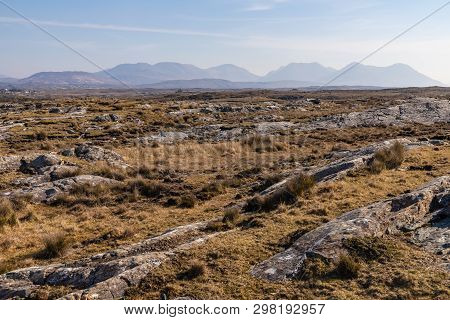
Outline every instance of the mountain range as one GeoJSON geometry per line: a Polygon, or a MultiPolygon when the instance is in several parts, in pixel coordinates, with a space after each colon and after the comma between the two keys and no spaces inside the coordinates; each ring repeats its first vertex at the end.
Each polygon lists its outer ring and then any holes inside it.
{"type": "Polygon", "coordinates": [[[14,79],[0,76],[0,82],[18,87],[47,88],[118,88],[126,86],[144,88],[171,89],[181,88],[226,89],[257,88],[295,88],[316,86],[389,87],[412,87],[445,86],[445,85],[422,74],[405,64],[396,64],[386,67],[377,67],[353,63],[340,70],[323,66],[318,63],[292,63],[270,72],[263,76],[258,76],[240,67],[230,64],[226,64],[215,67],[203,69],[193,65],[170,62],[163,62],[152,65],[147,63],[127,64],[122,64],[108,70],[94,73],[75,71],[53,72],[41,72],[23,79],[14,79]]]}

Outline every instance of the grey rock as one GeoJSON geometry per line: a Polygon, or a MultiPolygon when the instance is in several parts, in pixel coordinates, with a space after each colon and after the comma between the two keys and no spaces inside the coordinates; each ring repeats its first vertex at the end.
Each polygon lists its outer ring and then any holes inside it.
{"type": "Polygon", "coordinates": [[[51,107],[53,108],[50,108],[48,112],[51,113],[55,114],[59,113],[63,113],[62,112],[61,108],[55,107],[51,107]]]}
{"type": "Polygon", "coordinates": [[[67,149],[63,150],[59,153],[61,153],[61,155],[68,157],[74,156],[75,154],[75,152],[73,148],[71,149],[67,149]]]}
{"type": "Polygon", "coordinates": [[[46,155],[41,155],[31,161],[21,160],[21,164],[19,170],[24,173],[32,174],[42,172],[44,169],[61,163],[60,159],[54,155],[50,154],[46,155]]]}
{"type": "Polygon", "coordinates": [[[95,117],[94,120],[96,122],[116,122],[120,120],[120,118],[118,115],[114,114],[103,114],[105,115],[100,115],[95,117]]]}
{"type": "Polygon", "coordinates": [[[30,180],[22,181],[22,187],[17,189],[1,192],[0,195],[6,197],[12,197],[29,196],[33,202],[52,202],[56,196],[68,192],[78,185],[87,184],[93,185],[93,186],[101,184],[114,184],[119,182],[115,180],[97,176],[89,175],[81,175],[62,179],[54,181],[47,181],[52,179],[47,175],[38,175],[32,177],[30,180]]]}
{"type": "Polygon", "coordinates": [[[151,142],[155,142],[167,144],[171,144],[184,140],[188,138],[188,134],[187,134],[183,132],[168,132],[164,131],[154,135],[153,135],[141,139],[141,142],[147,143],[151,142]]]}
{"type": "Polygon", "coordinates": [[[75,154],[78,158],[90,161],[106,161],[108,164],[124,168],[128,167],[124,160],[122,156],[117,153],[113,151],[101,148],[102,147],[87,145],[88,144],[83,144],[78,146],[74,150],[75,154]]]}

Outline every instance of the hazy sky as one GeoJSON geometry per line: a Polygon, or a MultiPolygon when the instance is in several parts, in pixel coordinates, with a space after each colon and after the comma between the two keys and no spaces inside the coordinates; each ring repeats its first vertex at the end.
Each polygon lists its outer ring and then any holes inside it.
{"type": "MultiPolygon", "coordinates": [[[[445,0],[410,1],[404,0],[342,0],[338,1],[324,0],[159,0],[131,0],[125,1],[103,0],[52,1],[48,0],[1,0],[7,3],[89,58],[106,69],[122,63],[174,61],[208,67],[225,63],[234,63],[260,75],[291,62],[319,62],[326,66],[340,68],[353,61],[357,61],[446,2],[445,0]]],[[[52,71],[71,70],[98,71],[80,58],[3,6],[0,1],[0,74],[23,77],[39,71],[52,71]]],[[[365,64],[384,66],[399,62],[409,64],[418,71],[450,85],[450,5],[434,16],[368,60],[365,64]]]]}

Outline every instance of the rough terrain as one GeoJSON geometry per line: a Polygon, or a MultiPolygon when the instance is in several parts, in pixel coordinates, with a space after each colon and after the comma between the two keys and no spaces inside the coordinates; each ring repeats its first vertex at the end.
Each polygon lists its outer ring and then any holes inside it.
{"type": "Polygon", "coordinates": [[[8,93],[0,98],[0,249],[0,299],[74,299],[203,298],[210,299],[255,298],[449,298],[449,175],[450,91],[433,89],[410,90],[312,92],[288,91],[180,92],[148,92],[141,95],[125,92],[76,92],[8,93]]]}

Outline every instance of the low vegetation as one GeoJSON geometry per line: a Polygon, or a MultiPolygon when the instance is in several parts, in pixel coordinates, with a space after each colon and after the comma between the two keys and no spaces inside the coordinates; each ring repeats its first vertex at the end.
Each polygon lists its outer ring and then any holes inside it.
{"type": "Polygon", "coordinates": [[[401,165],[405,159],[406,151],[405,147],[401,143],[395,142],[391,147],[380,150],[376,152],[374,156],[369,163],[368,168],[371,173],[378,174],[386,169],[389,170],[395,169],[401,166],[401,165]]]}
{"type": "Polygon", "coordinates": [[[6,226],[13,226],[17,224],[18,222],[14,207],[10,200],[2,198],[1,200],[0,198],[0,231],[6,226]]]}
{"type": "Polygon", "coordinates": [[[271,211],[277,208],[281,204],[292,204],[296,202],[298,197],[305,194],[311,190],[315,184],[314,178],[310,176],[304,174],[300,174],[299,176],[289,179],[283,186],[276,190],[266,195],[262,196],[257,196],[253,198],[248,201],[245,207],[245,211],[251,212],[260,211],[271,211]]]}
{"type": "Polygon", "coordinates": [[[204,275],[206,271],[206,269],[205,265],[201,262],[196,261],[196,262],[191,263],[191,264],[188,269],[178,274],[177,278],[180,280],[191,280],[199,277],[204,275]]]}
{"type": "Polygon", "coordinates": [[[47,236],[44,240],[44,248],[35,255],[36,258],[41,259],[51,259],[61,257],[66,253],[70,246],[70,241],[65,234],[61,233],[51,235],[47,236]]]}

